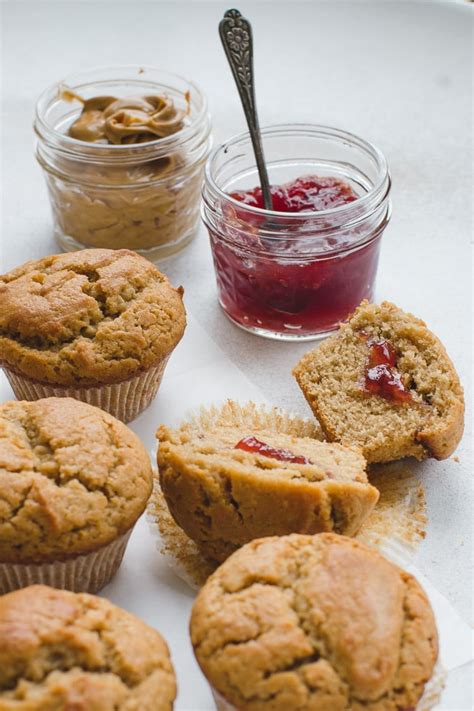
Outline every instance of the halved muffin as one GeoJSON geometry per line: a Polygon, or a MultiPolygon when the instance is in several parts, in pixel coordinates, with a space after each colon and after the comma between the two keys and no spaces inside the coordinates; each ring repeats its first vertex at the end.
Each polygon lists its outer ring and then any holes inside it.
{"type": "Polygon", "coordinates": [[[236,549],[254,538],[270,535],[284,535],[292,532],[309,533],[328,531],[354,535],[378,501],[378,490],[369,484],[365,469],[366,463],[358,448],[352,448],[265,429],[251,429],[242,424],[238,426],[217,426],[211,430],[201,429],[186,424],[175,431],[161,425],[157,433],[159,444],[158,461],[160,485],[173,518],[206,556],[221,562],[236,549]]]}
{"type": "Polygon", "coordinates": [[[421,459],[428,457],[444,459],[454,451],[462,436],[464,423],[464,405],[463,392],[457,373],[440,340],[428,329],[423,321],[387,302],[377,305],[364,301],[338,332],[300,360],[293,372],[328,440],[348,445],[360,446],[368,462],[384,462],[411,456],[421,459]]]}

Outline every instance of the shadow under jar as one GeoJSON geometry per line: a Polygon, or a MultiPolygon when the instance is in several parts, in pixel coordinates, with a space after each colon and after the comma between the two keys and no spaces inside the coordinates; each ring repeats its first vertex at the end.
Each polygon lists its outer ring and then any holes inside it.
{"type": "Polygon", "coordinates": [[[147,67],[116,67],[92,70],[66,78],[43,93],[37,102],[34,128],[38,137],[36,156],[45,173],[53,213],[55,237],[64,250],[73,251],[84,247],[127,248],[134,250],[153,260],[161,259],[180,250],[191,241],[197,230],[199,218],[199,206],[204,166],[210,151],[210,119],[205,98],[196,85],[178,76],[147,67]],[[174,133],[161,137],[140,137],[141,142],[113,144],[80,140],[68,135],[71,127],[81,114],[83,105],[70,95],[75,94],[86,100],[98,97],[166,97],[182,118],[182,126],[174,133]]]}
{"type": "Polygon", "coordinates": [[[209,230],[220,304],[227,316],[237,325],[258,335],[285,340],[309,340],[325,336],[350,314],[363,299],[371,299],[374,291],[381,237],[390,217],[390,178],[385,158],[374,146],[350,133],[323,126],[296,124],[268,127],[261,132],[275,208],[280,206],[278,185],[295,193],[291,200],[293,212],[259,208],[253,188],[259,184],[249,133],[232,138],[214,151],[206,166],[201,217],[209,230]],[[298,192],[302,185],[323,184],[311,210],[300,211],[298,192]],[[339,199],[336,207],[326,207],[332,203],[331,181],[351,196],[347,201],[339,199]]]}

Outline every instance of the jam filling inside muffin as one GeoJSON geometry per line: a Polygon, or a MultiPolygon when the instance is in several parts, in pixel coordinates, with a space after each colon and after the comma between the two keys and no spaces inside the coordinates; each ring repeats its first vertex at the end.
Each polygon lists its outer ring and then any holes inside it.
{"type": "Polygon", "coordinates": [[[396,369],[396,352],[394,347],[388,340],[381,338],[373,338],[367,340],[367,344],[369,351],[365,369],[364,382],[364,389],[367,394],[379,396],[398,403],[404,403],[412,400],[412,395],[403,383],[400,372],[396,369]]]}
{"type": "Polygon", "coordinates": [[[290,462],[300,464],[314,464],[311,460],[302,455],[297,455],[286,449],[275,448],[252,436],[248,436],[243,438],[235,445],[234,449],[239,449],[282,461],[290,462]]]}

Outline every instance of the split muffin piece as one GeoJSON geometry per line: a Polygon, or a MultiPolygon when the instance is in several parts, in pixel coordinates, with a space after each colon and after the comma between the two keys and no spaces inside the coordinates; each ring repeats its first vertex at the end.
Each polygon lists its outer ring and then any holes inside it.
{"type": "Polygon", "coordinates": [[[384,462],[411,456],[421,460],[426,457],[447,458],[455,449],[461,438],[464,425],[464,405],[463,392],[457,373],[440,340],[428,329],[423,321],[387,302],[377,306],[364,301],[337,333],[301,359],[293,372],[328,440],[345,444],[360,446],[368,462],[384,462]]]}
{"type": "Polygon", "coordinates": [[[222,561],[236,549],[254,538],[270,535],[284,535],[292,532],[309,533],[328,531],[354,536],[378,500],[378,490],[369,484],[365,469],[366,463],[359,449],[263,429],[253,431],[242,427],[215,427],[212,431],[196,429],[188,424],[177,430],[160,427],[157,434],[159,440],[158,463],[161,488],[173,518],[205,555],[217,561],[222,561]]]}

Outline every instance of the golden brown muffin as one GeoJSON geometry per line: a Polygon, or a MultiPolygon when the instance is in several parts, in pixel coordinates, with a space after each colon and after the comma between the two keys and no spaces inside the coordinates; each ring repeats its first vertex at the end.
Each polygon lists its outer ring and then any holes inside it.
{"type": "Polygon", "coordinates": [[[0,711],[171,711],[176,694],[176,681],[167,646],[160,634],[137,618],[106,600],[90,595],[55,590],[44,586],[33,586],[0,597],[0,711]]]}
{"type": "Polygon", "coordinates": [[[55,255],[27,263],[0,278],[0,361],[18,397],[33,399],[47,395],[71,395],[100,406],[123,419],[130,419],[148,404],[155,394],[168,358],[183,335],[186,321],[181,289],[174,289],[154,265],[135,253],[127,250],[88,249],[72,253],[55,255]],[[96,400],[90,399],[91,393],[95,393],[96,400]]]}
{"type": "Polygon", "coordinates": [[[294,374],[308,402],[328,439],[345,444],[360,446],[368,462],[384,462],[410,456],[420,459],[427,457],[446,458],[454,451],[461,438],[464,425],[464,406],[463,391],[454,367],[439,339],[426,327],[425,323],[387,301],[378,306],[364,301],[347,322],[341,325],[339,331],[313,351],[305,355],[294,369],[294,374]],[[379,371],[381,366],[370,369],[371,347],[378,344],[392,351],[396,364],[384,373],[379,371]],[[390,394],[390,388],[381,396],[377,391],[388,379],[395,397],[390,394]],[[367,393],[367,369],[371,370],[371,391],[367,393]],[[377,381],[382,376],[385,380],[377,381]]]}
{"type": "Polygon", "coordinates": [[[237,548],[250,540],[267,535],[281,535],[293,532],[312,533],[328,530],[354,535],[377,502],[378,492],[368,481],[365,469],[366,463],[359,450],[268,429],[256,429],[243,425],[237,426],[216,426],[209,432],[186,424],[176,431],[161,426],[157,434],[159,441],[158,462],[160,485],[171,513],[177,523],[210,559],[222,561],[237,548]],[[264,451],[245,451],[235,445],[247,447],[249,439],[264,451]]]}
{"type": "Polygon", "coordinates": [[[239,711],[347,711],[397,711],[415,708],[433,671],[438,652],[436,624],[428,599],[416,579],[391,563],[374,550],[352,539],[328,533],[313,536],[293,535],[255,540],[234,553],[209,579],[199,594],[192,610],[190,630],[196,657],[211,686],[239,711]]]}
{"type": "Polygon", "coordinates": [[[106,583],[120,563],[129,533],[146,506],[152,487],[152,472],[148,454],[139,439],[122,423],[100,409],[70,398],[49,398],[32,402],[22,401],[6,402],[0,406],[0,593],[38,579],[30,576],[51,573],[52,578],[38,578],[61,587],[94,590],[106,583]],[[72,579],[62,578],[69,560],[72,579]]]}

